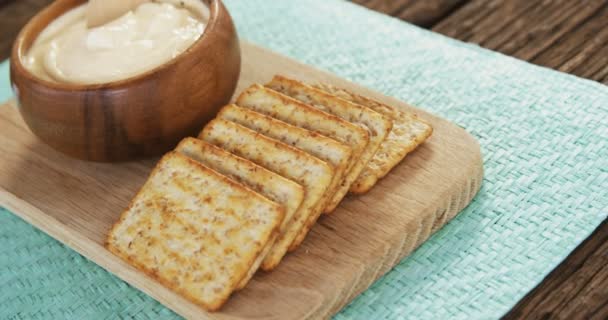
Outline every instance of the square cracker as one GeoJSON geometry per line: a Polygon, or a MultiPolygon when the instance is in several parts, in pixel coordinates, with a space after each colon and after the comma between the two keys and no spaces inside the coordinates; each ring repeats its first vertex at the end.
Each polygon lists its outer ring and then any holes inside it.
{"type": "Polygon", "coordinates": [[[365,106],[390,118],[393,120],[393,127],[389,135],[381,145],[379,149],[355,182],[352,187],[356,193],[363,193],[369,190],[382,178],[404,159],[406,155],[414,150],[431,136],[433,130],[430,124],[422,120],[415,114],[403,111],[396,108],[333,86],[324,84],[315,85],[316,88],[323,90],[340,98],[365,106]]]}
{"type": "MultiPolygon", "coordinates": [[[[360,157],[357,165],[361,168],[360,173],[366,167],[368,163],[374,156],[392,129],[392,120],[377,112],[371,109],[337,97],[326,92],[307,85],[301,82],[280,76],[275,76],[271,82],[267,84],[267,87],[287,95],[305,103],[367,129],[370,134],[370,141],[367,147],[360,157]]],[[[351,187],[350,191],[357,194],[359,190],[351,187]]]]}
{"type": "Polygon", "coordinates": [[[268,254],[278,236],[286,230],[294,214],[300,206],[304,197],[304,188],[298,184],[264,168],[246,159],[237,156],[207,142],[190,137],[182,140],[175,150],[187,156],[220,173],[246,186],[267,198],[285,207],[285,216],[276,236],[267,243],[246,276],[239,284],[237,289],[243,289],[260,266],[263,260],[268,254]]]}
{"type": "MultiPolygon", "coordinates": [[[[280,141],[304,151],[330,164],[334,169],[334,176],[324,199],[325,207],[339,188],[346,172],[346,168],[350,164],[352,151],[350,147],[344,144],[315,132],[288,124],[282,121],[236,105],[228,105],[219,112],[217,117],[240,124],[264,135],[280,141]]],[[[307,225],[313,225],[316,221],[308,220],[307,225]]]]}
{"type": "MultiPolygon", "coordinates": [[[[346,173],[340,186],[328,204],[324,212],[329,213],[336,208],[347,193],[350,187],[364,167],[359,165],[359,159],[369,143],[369,134],[367,130],[340,118],[303,103],[273,90],[259,85],[252,85],[237,98],[237,105],[247,108],[285,122],[323,135],[348,145],[352,151],[352,158],[345,171],[346,173]]],[[[301,242],[304,235],[301,235],[297,243],[301,242]]]]}
{"type": "Polygon", "coordinates": [[[284,216],[284,208],[236,182],[176,152],[171,152],[163,157],[152,172],[148,180],[110,231],[106,245],[110,251],[166,286],[210,311],[219,309],[244,277],[262,250],[264,245],[278,230],[284,216]]]}
{"type": "Polygon", "coordinates": [[[221,119],[215,119],[208,124],[200,134],[199,138],[255,163],[296,182],[303,186],[305,190],[305,198],[289,225],[286,232],[282,233],[279,238],[262,264],[262,269],[271,270],[279,264],[294,240],[303,231],[306,235],[311,227],[306,225],[307,221],[320,214],[323,208],[323,198],[329,187],[335,171],[325,162],[303,151],[271,138],[265,136],[241,125],[221,119]]]}

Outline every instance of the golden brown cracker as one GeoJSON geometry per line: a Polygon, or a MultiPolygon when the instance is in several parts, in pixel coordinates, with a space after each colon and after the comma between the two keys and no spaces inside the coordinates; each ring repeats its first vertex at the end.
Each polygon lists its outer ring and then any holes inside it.
{"type": "MultiPolygon", "coordinates": [[[[319,89],[314,88],[299,81],[280,76],[275,76],[271,82],[266,85],[268,87],[319,109],[337,116],[345,120],[362,127],[368,129],[370,136],[370,141],[367,147],[360,157],[357,166],[361,167],[360,174],[374,156],[391,131],[393,123],[391,119],[369,108],[343,99],[319,89]]],[[[358,189],[351,187],[350,192],[357,193],[358,189]]],[[[352,182],[356,181],[356,176],[352,182]]]]}
{"type": "Polygon", "coordinates": [[[210,311],[220,308],[247,273],[266,243],[277,231],[284,217],[284,207],[187,157],[172,151],[161,159],[147,181],[109,233],[106,244],[110,251],[171,289],[210,311]]]}
{"type": "Polygon", "coordinates": [[[328,213],[334,210],[349,190],[351,185],[365,166],[357,165],[362,154],[366,149],[370,139],[367,130],[340,118],[303,103],[273,90],[259,85],[253,85],[241,94],[237,100],[237,105],[250,109],[285,122],[323,135],[348,145],[352,150],[352,159],[347,167],[345,177],[333,197],[329,202],[325,212],[328,213]]]}
{"type": "MultiPolygon", "coordinates": [[[[347,166],[350,164],[352,151],[350,147],[342,143],[312,131],[291,125],[282,121],[265,115],[246,108],[239,107],[236,105],[228,105],[219,112],[217,117],[240,124],[264,135],[300,149],[332,165],[335,173],[328,191],[323,201],[327,204],[338,190],[346,172],[347,166]]],[[[307,221],[308,226],[313,224],[317,221],[307,221]]]]}
{"type": "Polygon", "coordinates": [[[237,156],[216,146],[195,138],[184,138],[177,147],[176,151],[187,156],[220,173],[248,187],[269,199],[285,207],[285,216],[276,236],[267,243],[246,276],[239,284],[237,289],[242,289],[248,283],[270,251],[276,240],[287,228],[293,216],[300,206],[304,197],[304,188],[298,184],[258,165],[246,159],[237,156]]]}
{"type": "Polygon", "coordinates": [[[389,135],[381,145],[379,149],[355,182],[352,187],[355,193],[364,193],[371,189],[376,183],[380,179],[390,172],[394,167],[404,159],[406,155],[415,149],[430,137],[433,131],[431,125],[421,119],[416,115],[379,102],[372,99],[355,94],[346,90],[329,85],[324,84],[314,85],[317,88],[344,99],[367,107],[393,119],[393,127],[389,135]]]}
{"type": "Polygon", "coordinates": [[[255,163],[298,183],[305,188],[305,198],[300,208],[294,216],[286,231],[281,235],[262,264],[262,269],[271,270],[278,265],[286,253],[294,239],[302,232],[307,233],[310,228],[306,223],[311,217],[318,216],[322,210],[323,198],[331,183],[334,172],[329,164],[303,151],[271,138],[265,136],[241,125],[222,119],[215,119],[208,124],[200,134],[199,138],[255,163]]]}

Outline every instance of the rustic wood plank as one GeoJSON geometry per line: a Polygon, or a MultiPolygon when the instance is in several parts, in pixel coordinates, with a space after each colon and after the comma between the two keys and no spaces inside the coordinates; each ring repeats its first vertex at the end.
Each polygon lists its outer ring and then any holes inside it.
{"type": "Polygon", "coordinates": [[[397,17],[423,27],[430,27],[454,10],[469,1],[467,0],[427,0],[423,1],[415,0],[354,0],[353,2],[363,5],[373,10],[381,12],[391,16],[397,17]]]}
{"type": "Polygon", "coordinates": [[[608,2],[604,0],[574,1],[563,0],[543,1],[511,0],[489,1],[475,0],[467,4],[433,27],[433,30],[454,38],[479,44],[484,47],[535,63],[599,81],[604,81],[608,72],[608,68],[604,68],[608,59],[608,32],[605,27],[608,15],[608,2]]]}
{"type": "Polygon", "coordinates": [[[608,319],[608,259],[608,222],[604,221],[588,239],[575,251],[536,288],[525,297],[504,319],[546,319],[550,318],[573,319],[608,319]]]}
{"type": "Polygon", "coordinates": [[[7,59],[10,55],[11,48],[14,40],[21,29],[34,14],[44,7],[52,2],[52,0],[0,0],[0,27],[0,55],[0,61],[7,59]]]}
{"type": "Polygon", "coordinates": [[[372,10],[376,11],[392,16],[394,16],[411,2],[410,0],[393,1],[375,0],[353,0],[352,2],[362,5],[372,10]]]}
{"type": "Polygon", "coordinates": [[[0,0],[0,9],[5,5],[6,5],[11,2],[13,2],[16,0],[0,0]]]}
{"type": "Polygon", "coordinates": [[[565,72],[575,74],[579,76],[608,84],[608,4],[606,4],[591,17],[578,26],[578,27],[567,33],[560,39],[548,50],[546,50],[533,59],[532,62],[565,72]]]}

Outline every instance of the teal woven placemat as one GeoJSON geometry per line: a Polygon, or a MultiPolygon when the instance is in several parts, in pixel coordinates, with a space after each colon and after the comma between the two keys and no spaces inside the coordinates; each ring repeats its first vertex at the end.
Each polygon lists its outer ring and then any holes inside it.
{"type": "MultiPolygon", "coordinates": [[[[313,0],[299,1],[226,0],[238,25],[241,37],[416,105],[458,123],[480,140],[484,154],[486,176],[482,190],[471,205],[413,254],[337,315],[336,319],[486,319],[500,317],[539,282],[608,216],[608,88],[599,84],[541,68],[434,34],[342,1],[313,0]]],[[[0,211],[0,318],[60,318],[83,319],[114,318],[172,318],[177,316],[156,302],[30,226],[6,211],[0,211]]],[[[7,87],[3,78],[0,88],[7,87]]]]}
{"type": "Polygon", "coordinates": [[[12,94],[10,87],[9,74],[9,66],[8,61],[4,61],[6,62],[0,63],[0,102],[4,101],[8,99],[9,99],[12,94]]]}

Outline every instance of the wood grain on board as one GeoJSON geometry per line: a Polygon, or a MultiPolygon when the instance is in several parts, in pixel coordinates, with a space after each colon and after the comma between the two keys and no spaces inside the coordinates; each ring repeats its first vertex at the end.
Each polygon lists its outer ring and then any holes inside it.
{"type": "Polygon", "coordinates": [[[79,161],[55,152],[32,135],[13,104],[0,108],[0,127],[4,128],[0,141],[0,152],[5,155],[0,160],[0,204],[148,294],[187,318],[205,316],[210,319],[238,319],[249,317],[264,319],[311,319],[328,318],[343,307],[446,223],[468,204],[479,189],[483,174],[481,154],[477,141],[461,128],[430,114],[260,48],[242,42],[243,68],[237,93],[253,83],[266,83],[277,73],[311,82],[323,81],[416,113],[434,126],[434,134],[428,141],[412,153],[371,191],[365,195],[347,197],[333,214],[322,218],[299,249],[288,256],[275,271],[257,274],[245,289],[235,294],[219,313],[207,313],[129,266],[103,248],[106,233],[147,177],[156,160],[115,164],[104,164],[79,161]]]}
{"type": "MultiPolygon", "coordinates": [[[[586,0],[577,1],[559,0],[542,1],[538,0],[427,0],[423,1],[403,0],[353,0],[355,2],[384,13],[423,26],[463,41],[477,41],[480,45],[509,54],[511,52],[520,58],[541,65],[608,84],[608,0],[586,0]]],[[[533,291],[528,294],[505,318],[509,319],[572,318],[586,318],[607,319],[608,313],[608,277],[601,277],[608,272],[608,249],[605,244],[608,237],[608,223],[603,223],[590,238],[579,247],[533,291]],[[587,260],[594,256],[592,264],[587,260]]],[[[13,39],[23,24],[37,11],[53,0],[0,0],[0,61],[8,57],[13,39]]]]}

